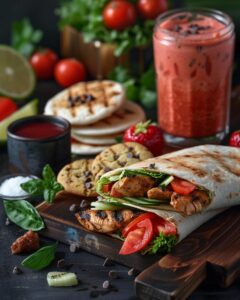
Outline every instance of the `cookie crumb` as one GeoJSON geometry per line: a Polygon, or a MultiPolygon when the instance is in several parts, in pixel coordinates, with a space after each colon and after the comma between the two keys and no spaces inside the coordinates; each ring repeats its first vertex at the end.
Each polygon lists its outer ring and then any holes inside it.
{"type": "Polygon", "coordinates": [[[104,289],[108,289],[110,287],[110,283],[109,280],[105,280],[102,285],[102,286],[104,289]]]}
{"type": "Polygon", "coordinates": [[[70,243],[70,247],[69,248],[70,252],[75,253],[79,248],[77,244],[78,243],[70,243]]]}
{"type": "Polygon", "coordinates": [[[8,226],[11,224],[10,220],[8,219],[10,218],[6,218],[5,225],[8,226]]]}
{"type": "Polygon", "coordinates": [[[13,269],[12,273],[15,275],[18,275],[23,273],[23,272],[20,268],[19,269],[16,265],[13,269]]]}
{"type": "Polygon", "coordinates": [[[128,272],[128,276],[135,276],[136,274],[136,270],[133,268],[131,268],[128,272]]]}

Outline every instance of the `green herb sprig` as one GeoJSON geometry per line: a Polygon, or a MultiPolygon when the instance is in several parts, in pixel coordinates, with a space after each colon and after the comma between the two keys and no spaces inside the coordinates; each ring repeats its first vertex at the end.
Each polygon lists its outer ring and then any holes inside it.
{"type": "Polygon", "coordinates": [[[36,48],[36,46],[41,40],[43,36],[43,32],[40,30],[34,29],[32,25],[29,20],[29,19],[26,18],[21,20],[13,22],[12,28],[11,39],[11,44],[13,48],[20,52],[23,56],[28,57],[33,53],[36,48]]]}
{"type": "Polygon", "coordinates": [[[172,249],[177,242],[177,236],[172,234],[166,235],[164,235],[161,231],[159,235],[160,236],[155,237],[152,241],[147,247],[147,248],[142,251],[142,254],[146,254],[167,253],[171,252],[172,249]]]}
{"type": "Polygon", "coordinates": [[[38,231],[44,228],[44,223],[41,217],[35,208],[28,202],[24,200],[5,200],[4,203],[5,212],[6,212],[8,218],[14,223],[26,230],[29,230],[38,231]]]}
{"type": "Polygon", "coordinates": [[[21,183],[21,188],[29,194],[33,195],[34,196],[39,196],[43,195],[44,200],[48,203],[52,204],[54,202],[56,195],[59,191],[63,190],[63,186],[59,183],[58,183],[55,175],[52,169],[49,165],[46,165],[43,169],[42,175],[43,179],[33,179],[25,183],[21,183]]]}
{"type": "Polygon", "coordinates": [[[27,268],[34,270],[40,270],[45,268],[53,261],[55,257],[55,253],[57,248],[57,243],[55,243],[55,244],[43,247],[38,250],[26,258],[22,261],[21,265],[27,268]]]}

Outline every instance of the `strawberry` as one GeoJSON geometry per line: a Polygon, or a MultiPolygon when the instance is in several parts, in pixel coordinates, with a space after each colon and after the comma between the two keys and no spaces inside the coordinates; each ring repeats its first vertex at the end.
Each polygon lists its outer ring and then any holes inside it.
{"type": "Polygon", "coordinates": [[[233,132],[230,137],[229,144],[229,145],[235,147],[239,147],[240,149],[240,130],[233,132]]]}
{"type": "Polygon", "coordinates": [[[152,152],[154,156],[158,156],[162,154],[163,150],[164,143],[162,131],[157,125],[151,123],[150,119],[149,121],[139,123],[130,127],[124,132],[124,136],[123,138],[124,142],[136,142],[141,144],[145,146],[152,152]]]}

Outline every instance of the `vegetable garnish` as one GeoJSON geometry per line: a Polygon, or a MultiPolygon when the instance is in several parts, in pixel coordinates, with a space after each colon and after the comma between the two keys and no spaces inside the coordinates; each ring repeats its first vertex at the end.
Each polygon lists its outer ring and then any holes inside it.
{"type": "Polygon", "coordinates": [[[56,177],[52,169],[49,165],[46,165],[43,169],[42,175],[43,179],[33,179],[25,183],[21,184],[21,188],[29,194],[33,195],[34,196],[39,196],[43,195],[44,200],[48,203],[53,203],[56,195],[58,192],[64,189],[62,185],[61,184],[57,182],[56,177]]]}
{"type": "Polygon", "coordinates": [[[4,203],[5,212],[6,212],[8,218],[14,223],[26,230],[38,231],[44,228],[44,223],[41,217],[35,208],[28,202],[24,200],[5,200],[4,203]]]}
{"type": "Polygon", "coordinates": [[[168,235],[164,235],[161,231],[159,234],[159,236],[155,237],[150,243],[141,253],[144,254],[148,254],[165,253],[169,253],[177,242],[177,236],[172,234],[168,235]]]}
{"type": "Polygon", "coordinates": [[[46,267],[52,262],[55,257],[55,253],[57,248],[57,243],[54,244],[49,246],[47,246],[43,247],[26,258],[22,261],[21,265],[27,268],[34,270],[40,270],[46,267]]]}

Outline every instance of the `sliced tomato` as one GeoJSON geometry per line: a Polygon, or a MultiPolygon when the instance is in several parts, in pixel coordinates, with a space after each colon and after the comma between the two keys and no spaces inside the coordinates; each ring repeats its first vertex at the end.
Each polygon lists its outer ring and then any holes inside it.
{"type": "Polygon", "coordinates": [[[171,234],[176,235],[177,233],[176,226],[172,223],[160,217],[157,217],[152,220],[153,224],[153,231],[154,235],[158,235],[162,232],[166,236],[171,234]]]}
{"type": "Polygon", "coordinates": [[[119,198],[123,198],[124,196],[124,195],[120,193],[113,188],[112,187],[110,194],[111,197],[119,198]]]}
{"type": "Polygon", "coordinates": [[[109,193],[111,190],[114,183],[109,183],[104,185],[103,184],[102,191],[105,193],[109,193]]]}
{"type": "Polygon", "coordinates": [[[175,178],[171,183],[171,185],[174,191],[175,192],[183,195],[187,195],[194,191],[196,188],[197,187],[193,184],[185,180],[179,179],[180,178],[175,178]]]}
{"type": "Polygon", "coordinates": [[[137,228],[138,223],[147,218],[150,219],[155,218],[156,216],[156,214],[152,213],[145,213],[141,214],[128,224],[122,231],[122,236],[125,237],[127,236],[129,232],[137,228]]]}
{"type": "Polygon", "coordinates": [[[124,255],[131,254],[139,251],[146,247],[146,246],[151,240],[153,236],[153,230],[152,221],[148,218],[147,218],[138,223],[137,228],[129,232],[120,250],[119,254],[124,255]]]}

